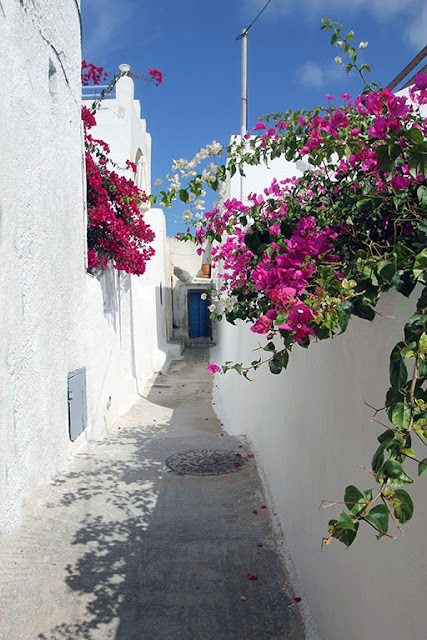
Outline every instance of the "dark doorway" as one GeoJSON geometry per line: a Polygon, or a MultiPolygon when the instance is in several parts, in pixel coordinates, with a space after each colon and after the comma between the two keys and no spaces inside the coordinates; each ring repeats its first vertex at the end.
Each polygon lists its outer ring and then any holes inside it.
{"type": "Polygon", "coordinates": [[[189,334],[190,338],[209,337],[208,306],[208,300],[201,297],[204,292],[202,291],[189,292],[189,334]]]}

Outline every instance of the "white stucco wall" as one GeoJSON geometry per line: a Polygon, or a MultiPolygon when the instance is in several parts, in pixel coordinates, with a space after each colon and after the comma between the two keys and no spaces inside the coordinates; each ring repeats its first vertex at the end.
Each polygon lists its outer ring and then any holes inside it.
{"type": "MultiPolygon", "coordinates": [[[[378,640],[392,640],[403,637],[409,640],[417,640],[425,635],[427,616],[425,605],[427,593],[427,562],[425,550],[425,527],[427,520],[427,503],[423,478],[408,487],[415,504],[414,519],[404,526],[404,539],[395,528],[398,540],[383,539],[376,542],[374,531],[367,526],[362,528],[349,551],[337,541],[321,552],[321,538],[328,535],[327,523],[343,508],[339,505],[319,512],[322,500],[342,500],[346,485],[353,484],[363,489],[373,486],[370,475],[353,465],[370,466],[372,456],[378,445],[376,438],[384,429],[370,420],[374,412],[364,404],[382,407],[388,386],[389,354],[401,337],[401,327],[415,309],[415,298],[409,301],[395,291],[383,295],[378,311],[397,319],[393,320],[378,316],[373,323],[354,318],[345,335],[311,345],[307,351],[295,345],[287,371],[275,376],[265,367],[253,374],[254,382],[249,382],[234,372],[215,376],[214,407],[220,420],[230,434],[246,434],[253,444],[284,533],[285,545],[291,557],[303,599],[317,624],[322,640],[363,640],[374,636],[378,640]]],[[[266,340],[249,330],[249,326],[237,320],[235,328],[224,321],[217,324],[217,345],[211,352],[211,361],[220,365],[227,361],[249,363],[261,353],[252,351],[266,340]]],[[[272,180],[299,174],[306,167],[277,159],[270,170],[264,167],[248,167],[243,184],[243,201],[250,192],[261,193],[272,180]]],[[[240,178],[236,175],[228,186],[227,197],[240,197],[240,178]]],[[[412,477],[417,478],[417,466],[414,462],[412,477]]]]}
{"type": "MultiPolygon", "coordinates": [[[[285,539],[302,586],[302,596],[310,608],[323,640],[360,640],[374,636],[378,640],[387,640],[403,637],[409,640],[417,640],[425,635],[426,622],[427,568],[425,549],[425,527],[427,519],[427,505],[423,478],[407,488],[415,502],[415,518],[404,526],[405,536],[394,541],[386,538],[376,542],[373,530],[364,526],[349,551],[339,542],[333,543],[321,553],[321,538],[327,535],[327,522],[341,510],[340,506],[319,512],[318,507],[323,499],[342,500],[346,485],[353,484],[363,489],[372,486],[370,475],[353,465],[368,465],[378,444],[376,438],[384,429],[370,422],[373,412],[363,402],[382,407],[388,385],[389,354],[401,335],[400,325],[414,310],[416,304],[395,293],[385,294],[379,309],[382,313],[397,317],[396,322],[379,316],[373,323],[353,318],[345,335],[312,345],[308,350],[294,347],[288,370],[275,377],[267,369],[256,372],[252,383],[232,372],[215,377],[214,408],[229,433],[246,433],[254,444],[260,465],[263,469],[283,528],[285,539]]],[[[248,363],[260,354],[251,352],[262,340],[241,322],[236,328],[222,321],[218,326],[218,346],[210,353],[213,362],[220,364],[228,360],[248,363]]],[[[412,475],[416,478],[417,470],[414,462],[412,475]]]]}
{"type": "Polygon", "coordinates": [[[64,0],[59,7],[55,0],[25,1],[3,0],[0,18],[2,25],[2,85],[9,95],[1,101],[2,152],[0,156],[0,174],[3,180],[0,195],[1,228],[0,247],[3,267],[0,272],[1,319],[0,404],[0,527],[13,523],[17,516],[21,500],[28,496],[41,479],[48,477],[58,465],[68,444],[66,380],[68,372],[82,366],[82,359],[73,346],[78,295],[86,286],[85,263],[85,222],[82,168],[83,164],[80,109],[80,23],[78,6],[74,0],[64,0]]]}
{"type": "MultiPolygon", "coordinates": [[[[165,340],[166,330],[165,311],[155,311],[156,289],[165,278],[166,265],[163,212],[154,210],[146,214],[156,232],[156,256],[147,270],[147,277],[135,278],[107,269],[96,277],[86,274],[86,218],[84,202],[84,172],[81,118],[81,41],[78,3],[73,0],[39,0],[37,4],[29,1],[2,0],[0,10],[3,43],[1,60],[2,84],[9,96],[1,102],[0,209],[0,249],[3,267],[0,272],[1,325],[0,392],[0,529],[12,528],[17,522],[23,502],[32,496],[39,485],[54,477],[65,465],[69,457],[83,450],[87,439],[102,437],[115,418],[130,407],[154,370],[159,369],[166,363],[165,340]],[[69,438],[68,420],[67,375],[81,368],[87,368],[87,429],[72,443],[69,438]]],[[[133,130],[123,138],[128,152],[144,141],[148,158],[151,141],[144,132],[135,133],[137,115],[131,118],[133,130]]]]}

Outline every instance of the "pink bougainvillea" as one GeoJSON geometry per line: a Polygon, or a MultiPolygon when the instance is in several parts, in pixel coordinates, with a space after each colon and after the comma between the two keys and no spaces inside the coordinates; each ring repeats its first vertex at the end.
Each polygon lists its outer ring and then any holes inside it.
{"type": "MultiPolygon", "coordinates": [[[[156,236],[144,219],[140,206],[148,201],[147,195],[136,186],[133,181],[117,173],[114,165],[109,156],[109,146],[103,141],[93,137],[89,131],[96,125],[95,109],[91,110],[82,106],[82,115],[84,130],[87,188],[88,230],[88,269],[99,267],[105,268],[106,263],[110,260],[114,268],[136,275],[143,275],[147,262],[155,254],[151,244],[156,236]]],[[[82,66],[82,84],[87,86],[90,82],[97,84],[108,77],[102,68],[83,61],[82,66]]],[[[135,164],[128,160],[125,169],[136,171],[135,164]]]]}

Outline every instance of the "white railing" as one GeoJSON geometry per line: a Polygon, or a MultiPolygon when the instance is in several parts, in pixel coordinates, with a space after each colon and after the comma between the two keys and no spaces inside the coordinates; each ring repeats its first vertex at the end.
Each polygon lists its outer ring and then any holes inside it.
{"type": "MultiPolygon", "coordinates": [[[[82,101],[89,100],[94,100],[98,99],[101,95],[102,91],[106,89],[108,85],[92,85],[88,86],[82,86],[82,101]]],[[[110,93],[104,99],[115,99],[116,95],[115,86],[110,93]]]]}

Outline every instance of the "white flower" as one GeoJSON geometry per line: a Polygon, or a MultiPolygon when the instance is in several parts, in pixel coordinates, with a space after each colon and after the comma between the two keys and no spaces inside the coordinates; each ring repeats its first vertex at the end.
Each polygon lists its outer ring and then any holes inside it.
{"type": "Polygon", "coordinates": [[[216,310],[216,308],[215,304],[212,304],[208,306],[208,310],[212,313],[216,310]]]}
{"type": "Polygon", "coordinates": [[[335,63],[338,65],[342,65],[342,58],[340,56],[336,56],[335,59],[335,63]]]}
{"type": "Polygon", "coordinates": [[[224,305],[227,311],[231,311],[232,310],[234,305],[236,304],[238,300],[237,296],[233,295],[232,295],[224,301],[224,305]]]}
{"type": "Polygon", "coordinates": [[[162,184],[162,179],[159,178],[155,180],[154,185],[157,186],[162,184]]]}
{"type": "Polygon", "coordinates": [[[203,292],[201,295],[201,299],[204,300],[206,300],[208,296],[207,297],[207,293],[203,292]]]}
{"type": "Polygon", "coordinates": [[[363,49],[367,47],[368,45],[368,41],[366,41],[362,42],[364,41],[360,42],[359,47],[361,49],[363,49]]]}

